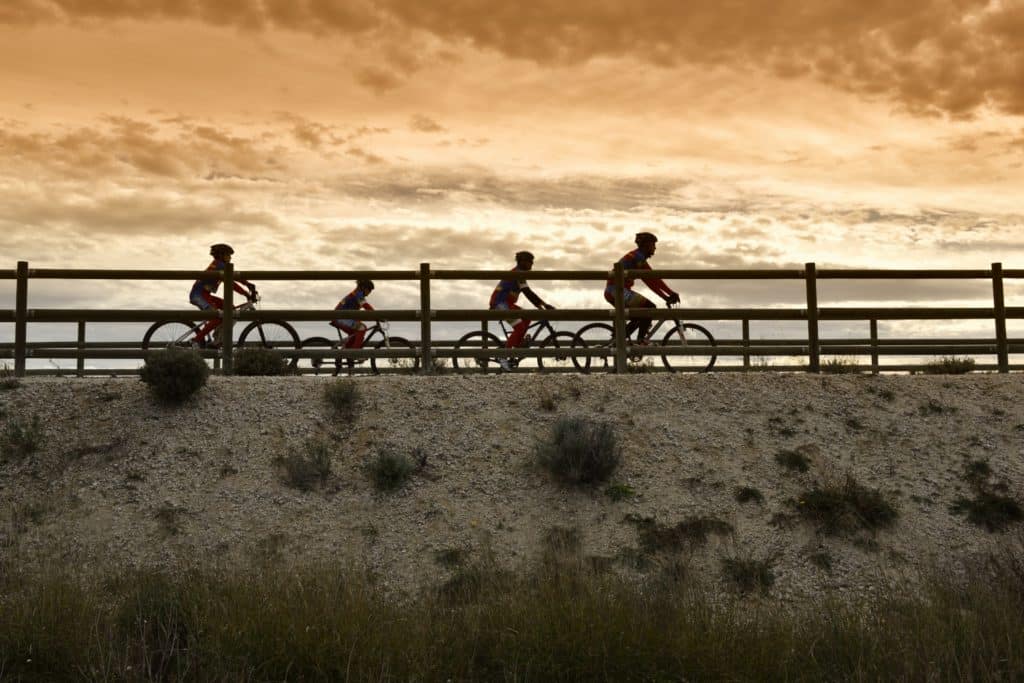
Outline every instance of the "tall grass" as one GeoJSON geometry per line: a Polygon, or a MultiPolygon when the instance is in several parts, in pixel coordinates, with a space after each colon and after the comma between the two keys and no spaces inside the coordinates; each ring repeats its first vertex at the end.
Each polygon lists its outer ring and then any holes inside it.
{"type": "Polygon", "coordinates": [[[889,596],[851,604],[823,599],[806,608],[787,608],[762,600],[717,601],[699,590],[659,584],[642,587],[612,575],[542,563],[533,572],[516,577],[484,565],[472,567],[474,581],[456,582],[450,590],[425,589],[419,597],[401,601],[382,593],[361,573],[328,565],[291,571],[269,566],[232,573],[194,572],[175,576],[156,573],[111,573],[88,580],[55,573],[0,573],[0,678],[16,680],[479,680],[1021,680],[1024,675],[1024,588],[1019,561],[1014,571],[998,567],[990,581],[970,581],[966,587],[937,582],[919,597],[889,596]]]}

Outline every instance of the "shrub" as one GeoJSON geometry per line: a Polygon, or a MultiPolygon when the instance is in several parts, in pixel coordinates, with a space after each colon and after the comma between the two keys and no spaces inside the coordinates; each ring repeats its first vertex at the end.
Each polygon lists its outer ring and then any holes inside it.
{"type": "Polygon", "coordinates": [[[625,519],[636,524],[641,547],[647,552],[652,553],[662,551],[677,551],[686,546],[700,546],[706,544],[709,534],[726,535],[733,533],[734,529],[730,524],[715,518],[703,517],[691,517],[672,526],[663,525],[653,518],[630,515],[625,519]]]}
{"type": "Polygon", "coordinates": [[[806,472],[810,469],[811,459],[800,449],[794,450],[781,450],[776,454],[775,459],[778,463],[787,469],[802,472],[806,472]]]}
{"type": "Polygon", "coordinates": [[[942,357],[940,360],[927,363],[922,366],[922,370],[924,374],[964,374],[972,372],[975,366],[975,359],[967,357],[960,358],[955,356],[949,357],[942,357]]]}
{"type": "Polygon", "coordinates": [[[806,519],[815,522],[825,534],[832,535],[864,529],[874,530],[891,526],[899,514],[877,489],[871,489],[858,483],[852,475],[848,475],[843,484],[828,484],[815,487],[805,492],[796,503],[798,513],[806,519]]]}
{"type": "Polygon", "coordinates": [[[747,486],[742,487],[738,487],[734,493],[735,500],[740,503],[754,502],[758,503],[762,503],[764,499],[763,494],[758,489],[747,486]]]}
{"type": "Polygon", "coordinates": [[[854,360],[850,360],[838,358],[833,358],[820,365],[821,372],[827,374],[854,374],[859,372],[858,366],[854,360]]]}
{"type": "Polygon", "coordinates": [[[627,484],[619,483],[608,485],[604,492],[612,501],[617,502],[635,497],[636,493],[634,489],[627,484]]]}
{"type": "Polygon", "coordinates": [[[1019,503],[1010,497],[987,490],[979,490],[974,499],[960,498],[951,506],[950,511],[955,514],[966,514],[968,521],[978,526],[982,526],[989,532],[1004,531],[1009,525],[1023,521],[1024,513],[1019,503]]]}
{"type": "Polygon", "coordinates": [[[9,421],[0,437],[0,456],[5,461],[21,460],[38,449],[42,441],[43,431],[39,416],[34,414],[30,421],[15,418],[9,421]]]}
{"type": "Polygon", "coordinates": [[[723,558],[721,561],[724,578],[744,594],[759,590],[766,594],[774,582],[775,578],[771,565],[770,559],[758,560],[751,558],[723,558]]]}
{"type": "Polygon", "coordinates": [[[331,455],[328,444],[324,440],[313,439],[306,441],[304,453],[291,453],[286,456],[281,456],[276,459],[276,463],[281,469],[281,479],[287,485],[302,491],[311,491],[318,485],[325,484],[331,473],[331,455]]]}
{"type": "Polygon", "coordinates": [[[324,393],[325,399],[328,403],[336,412],[341,417],[345,419],[351,419],[355,414],[355,410],[359,397],[359,392],[355,383],[350,380],[337,380],[325,386],[324,393]]]}
{"type": "Polygon", "coordinates": [[[247,347],[236,350],[233,357],[234,367],[234,374],[244,376],[278,376],[286,373],[288,369],[288,363],[279,353],[273,349],[256,346],[247,346],[247,347]]]}
{"type": "Polygon", "coordinates": [[[170,348],[149,353],[140,372],[141,380],[148,385],[155,396],[166,403],[181,404],[206,384],[209,374],[209,369],[206,363],[197,352],[184,349],[170,348]]]}
{"type": "Polygon", "coordinates": [[[20,386],[20,380],[16,377],[11,369],[5,364],[0,370],[0,391],[7,391],[15,389],[20,386]]]}
{"type": "Polygon", "coordinates": [[[411,458],[390,452],[382,451],[368,465],[368,472],[377,490],[387,492],[399,490],[408,482],[416,468],[411,458]]]}
{"type": "Polygon", "coordinates": [[[551,442],[538,444],[537,453],[538,462],[564,482],[575,484],[582,484],[606,481],[619,465],[621,454],[613,428],[610,424],[575,418],[559,418],[554,426],[551,442]]]}

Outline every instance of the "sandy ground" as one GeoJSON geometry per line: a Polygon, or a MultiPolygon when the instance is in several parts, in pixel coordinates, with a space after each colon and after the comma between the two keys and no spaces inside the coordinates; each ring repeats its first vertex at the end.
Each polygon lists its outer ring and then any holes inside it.
{"type": "Polygon", "coordinates": [[[83,569],[102,564],[175,567],[197,564],[240,566],[263,562],[331,561],[370,568],[389,589],[414,590],[442,582],[454,571],[446,559],[492,555],[502,566],[520,568],[538,559],[551,529],[576,530],[584,555],[644,579],[673,572],[718,586],[723,558],[767,559],[776,578],[769,595],[777,600],[800,600],[828,593],[843,595],[914,583],[937,568],[973,578],[986,557],[1022,550],[1020,526],[992,534],[949,511],[957,498],[973,495],[963,473],[968,462],[988,462],[990,484],[1021,501],[1024,490],[1024,376],[823,376],[755,373],[698,375],[556,376],[533,375],[357,378],[358,412],[352,422],[338,420],[322,396],[327,378],[215,378],[187,405],[171,409],[152,400],[145,386],[135,379],[30,379],[0,394],[0,430],[39,415],[43,432],[38,452],[0,465],[0,553],[19,563],[41,559],[83,569]],[[535,463],[535,444],[548,441],[555,421],[566,415],[612,423],[622,447],[622,465],[610,482],[628,486],[636,495],[615,502],[602,487],[563,487],[535,463]],[[843,481],[847,475],[881,492],[900,512],[891,530],[830,537],[796,514],[802,493],[817,484],[843,481]],[[706,544],[646,553],[640,547],[637,518],[672,526],[699,516],[731,524],[732,533],[711,536],[706,544]],[[304,452],[310,439],[330,443],[334,473],[326,484],[308,493],[285,485],[275,457],[304,452]],[[403,490],[388,495],[374,490],[365,464],[382,452],[425,456],[426,464],[403,490]],[[776,461],[777,452],[796,449],[811,457],[809,472],[791,472],[776,461]],[[756,487],[763,502],[736,502],[738,487],[756,487]]]}

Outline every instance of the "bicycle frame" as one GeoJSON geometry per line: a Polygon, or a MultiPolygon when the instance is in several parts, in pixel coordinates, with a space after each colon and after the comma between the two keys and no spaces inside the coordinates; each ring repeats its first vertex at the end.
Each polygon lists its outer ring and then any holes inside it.
{"type": "MultiPolygon", "coordinates": [[[[232,308],[236,312],[245,312],[255,310],[256,306],[254,302],[246,302],[232,308]]],[[[188,331],[173,341],[171,345],[179,345],[191,341],[192,335],[192,331],[188,331]]],[[[209,335],[204,333],[203,338],[207,338],[209,335]]],[[[214,335],[220,328],[219,326],[214,332],[214,335]]],[[[223,317],[223,313],[221,312],[221,318],[223,317]]]]}

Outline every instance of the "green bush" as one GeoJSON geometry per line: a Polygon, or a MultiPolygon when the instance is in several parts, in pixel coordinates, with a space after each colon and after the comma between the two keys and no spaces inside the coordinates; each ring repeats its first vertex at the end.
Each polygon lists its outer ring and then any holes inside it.
{"type": "Polygon", "coordinates": [[[246,376],[278,376],[284,374],[288,371],[288,364],[282,356],[275,350],[258,346],[249,346],[236,350],[233,357],[235,375],[246,376]]]}
{"type": "Polygon", "coordinates": [[[860,529],[874,530],[891,526],[895,521],[898,515],[896,508],[884,498],[880,491],[866,487],[857,482],[852,475],[848,475],[843,484],[824,484],[805,491],[796,503],[797,512],[803,517],[816,523],[824,534],[831,535],[854,532],[860,529]]]}
{"type": "Polygon", "coordinates": [[[352,419],[355,415],[359,394],[356,384],[351,380],[337,380],[327,385],[324,390],[324,398],[339,416],[345,419],[352,419]]]}
{"type": "Polygon", "coordinates": [[[38,415],[33,415],[32,419],[28,421],[17,418],[12,419],[8,422],[0,436],[0,458],[4,461],[12,461],[21,460],[38,449],[42,441],[43,429],[38,415]]]}
{"type": "Polygon", "coordinates": [[[403,487],[409,480],[416,469],[415,465],[411,458],[403,455],[390,452],[382,451],[367,465],[368,472],[376,488],[380,491],[395,491],[403,487]]]}
{"type": "Polygon", "coordinates": [[[179,404],[184,402],[206,384],[209,374],[209,368],[201,356],[196,351],[174,348],[150,352],[146,357],[145,362],[140,371],[141,380],[148,385],[155,396],[166,403],[179,404]]]}
{"type": "Polygon", "coordinates": [[[621,452],[613,428],[610,424],[574,417],[559,419],[553,427],[552,441],[538,444],[537,457],[541,465],[565,482],[575,484],[584,484],[606,481],[617,468],[621,459],[621,452]]]}

